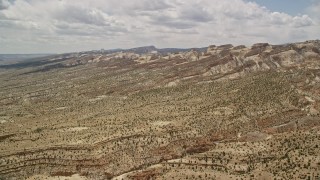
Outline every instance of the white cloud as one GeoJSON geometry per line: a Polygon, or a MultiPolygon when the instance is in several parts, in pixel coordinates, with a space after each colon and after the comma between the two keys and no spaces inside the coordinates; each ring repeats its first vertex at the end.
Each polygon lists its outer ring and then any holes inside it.
{"type": "Polygon", "coordinates": [[[0,40],[0,53],[31,52],[56,52],[88,50],[92,49],[141,46],[152,44],[161,47],[190,47],[205,46],[211,44],[223,44],[227,43],[248,44],[259,42],[282,43],[319,38],[319,22],[315,15],[320,12],[320,3],[316,3],[317,6],[313,6],[308,9],[308,15],[292,16],[282,12],[273,12],[255,3],[242,0],[230,0],[226,1],[216,0],[104,0],[81,1],[77,0],[18,0],[12,1],[0,0],[0,33],[7,41],[0,40]]]}
{"type": "Polygon", "coordinates": [[[320,22],[320,2],[316,0],[314,0],[314,1],[310,7],[306,9],[308,10],[307,11],[313,19],[315,19],[319,24],[320,22]]]}
{"type": "Polygon", "coordinates": [[[9,1],[7,0],[0,0],[0,10],[7,9],[10,5],[9,1]]]}

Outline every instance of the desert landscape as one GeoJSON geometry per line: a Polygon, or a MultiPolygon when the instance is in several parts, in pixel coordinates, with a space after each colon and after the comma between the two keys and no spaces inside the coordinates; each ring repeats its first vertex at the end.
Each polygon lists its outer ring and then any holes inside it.
{"type": "Polygon", "coordinates": [[[320,40],[312,40],[303,42],[274,45],[266,43],[258,43],[251,46],[234,46],[230,44],[189,49],[161,49],[151,46],[128,49],[86,51],[45,56],[17,62],[0,64],[0,179],[112,179],[116,180],[129,179],[139,180],[146,179],[310,179],[320,179],[320,40]]]}

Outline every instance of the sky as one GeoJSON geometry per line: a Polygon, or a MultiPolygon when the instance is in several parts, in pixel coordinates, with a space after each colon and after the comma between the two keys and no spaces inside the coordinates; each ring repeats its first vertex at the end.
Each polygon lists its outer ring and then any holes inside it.
{"type": "Polygon", "coordinates": [[[203,47],[210,45],[232,44],[237,45],[243,44],[249,46],[255,43],[266,42],[273,44],[278,44],[302,41],[314,39],[320,39],[320,0],[0,0],[0,54],[31,53],[58,53],[105,49],[126,48],[153,45],[159,48],[172,47],[184,48],[203,47]]]}

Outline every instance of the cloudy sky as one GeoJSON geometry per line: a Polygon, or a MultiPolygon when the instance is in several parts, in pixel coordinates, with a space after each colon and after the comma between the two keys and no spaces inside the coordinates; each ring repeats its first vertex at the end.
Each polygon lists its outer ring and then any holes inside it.
{"type": "Polygon", "coordinates": [[[214,44],[218,45],[228,43],[249,45],[258,42],[267,42],[275,44],[316,39],[320,39],[320,0],[0,0],[0,53],[57,53],[99,49],[125,48],[149,45],[154,45],[159,48],[166,47],[200,47],[214,44]]]}

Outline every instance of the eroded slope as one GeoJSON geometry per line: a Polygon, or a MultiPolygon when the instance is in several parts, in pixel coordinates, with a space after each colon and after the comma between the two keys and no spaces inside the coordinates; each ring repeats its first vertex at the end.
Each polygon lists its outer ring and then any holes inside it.
{"type": "Polygon", "coordinates": [[[222,178],[250,178],[260,176],[281,178],[304,177],[315,177],[319,169],[319,149],[314,145],[319,144],[320,58],[318,41],[276,46],[265,44],[257,44],[250,48],[228,45],[216,47],[211,45],[206,52],[191,51],[169,54],[154,53],[138,54],[131,52],[123,52],[104,54],[93,52],[81,54],[71,54],[42,60],[26,66],[8,65],[1,67],[0,132],[0,177],[24,179],[36,175],[41,177],[50,176],[77,176],[90,179],[123,178],[143,179],[154,178],[166,179],[176,177],[193,179],[222,178]],[[300,167],[302,160],[305,166],[300,167]]]}

